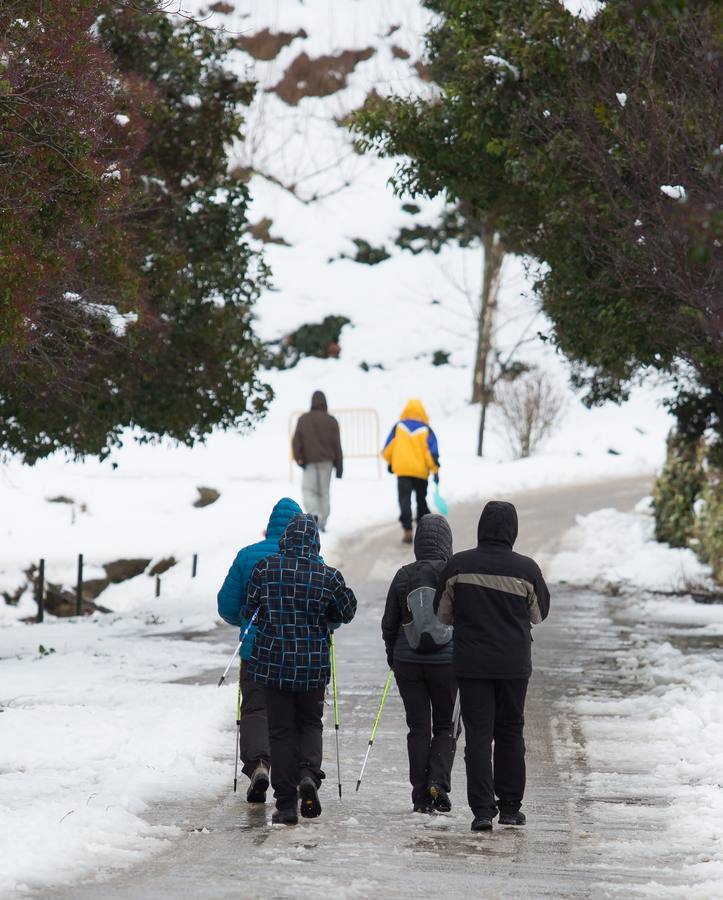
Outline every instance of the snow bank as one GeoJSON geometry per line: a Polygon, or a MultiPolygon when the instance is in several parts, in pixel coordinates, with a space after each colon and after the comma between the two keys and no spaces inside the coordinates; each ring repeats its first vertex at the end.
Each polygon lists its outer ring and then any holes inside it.
{"type": "MultiPolygon", "coordinates": [[[[58,884],[99,870],[128,865],[155,850],[175,829],[152,826],[142,818],[148,802],[204,796],[220,788],[229,776],[228,766],[216,761],[230,752],[223,727],[229,719],[236,693],[205,686],[166,683],[214,666],[220,667],[226,655],[217,645],[199,641],[181,641],[154,636],[165,628],[151,625],[144,617],[133,619],[101,617],[93,620],[56,622],[29,628],[0,629],[0,663],[2,675],[0,766],[2,782],[0,845],[0,896],[42,885],[58,884]]],[[[182,623],[166,621],[166,630],[182,623]]]]}
{"type": "MultiPolygon", "coordinates": [[[[619,676],[612,696],[588,696],[573,702],[583,735],[587,766],[583,787],[589,796],[607,798],[612,805],[598,804],[594,813],[606,826],[622,810],[614,801],[633,805],[640,829],[666,828],[657,838],[664,849],[655,854],[655,861],[684,857],[685,897],[710,898],[723,896],[723,796],[720,774],[723,769],[723,653],[715,640],[710,651],[704,641],[723,634],[723,605],[695,603],[690,596],[666,597],[648,593],[681,591],[698,584],[711,588],[710,568],[700,563],[692,552],[655,543],[649,497],[630,514],[606,508],[580,518],[565,538],[564,549],[553,558],[546,573],[552,581],[566,581],[580,586],[592,584],[620,589],[620,597],[615,603],[615,616],[630,632],[630,649],[614,659],[619,676]],[[682,640],[685,650],[672,645],[668,639],[682,640]],[[646,798],[634,804],[630,798],[646,798]]],[[[682,897],[676,868],[671,886],[653,882],[634,889],[652,897],[682,897]]],[[[642,836],[639,846],[622,846],[612,838],[606,839],[612,856],[650,852],[650,835],[642,836]]],[[[619,889],[614,885],[603,886],[613,894],[619,889]]]]}
{"type": "MultiPolygon", "coordinates": [[[[586,778],[586,787],[593,795],[624,798],[644,797],[666,808],[665,819],[668,826],[660,839],[666,845],[662,856],[683,854],[686,880],[685,897],[710,898],[723,896],[723,791],[719,780],[723,762],[723,672],[720,661],[699,654],[687,655],[666,643],[643,643],[635,655],[626,655],[618,659],[628,676],[635,674],[636,692],[623,698],[579,700],[574,706],[580,718],[590,774],[586,778]]],[[[681,897],[681,886],[666,886],[653,882],[635,888],[653,897],[681,897]]],[[[641,823],[646,809],[640,808],[641,823]]]]}
{"type": "MultiPolygon", "coordinates": [[[[650,500],[646,499],[640,503],[634,513],[623,513],[613,509],[603,509],[577,519],[577,526],[566,535],[562,551],[553,558],[547,573],[551,581],[561,581],[580,585],[615,586],[623,588],[665,592],[686,591],[698,586],[712,587],[710,568],[698,560],[692,550],[671,548],[654,540],[654,524],[650,509],[650,500]]],[[[689,599],[682,608],[692,610],[696,605],[689,599]]],[[[663,607],[655,600],[656,610],[663,607]]]]}

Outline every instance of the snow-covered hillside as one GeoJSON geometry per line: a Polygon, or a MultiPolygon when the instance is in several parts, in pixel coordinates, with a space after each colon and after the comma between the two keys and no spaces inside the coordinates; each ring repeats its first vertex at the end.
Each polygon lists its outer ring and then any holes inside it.
{"type": "MultiPolygon", "coordinates": [[[[46,558],[49,581],[73,583],[76,553],[85,553],[89,578],[102,573],[97,566],[120,557],[176,557],[186,570],[188,555],[198,551],[202,570],[217,583],[237,546],[259,535],[271,505],[283,493],[299,497],[298,473],[289,481],[288,432],[290,415],[307,407],[312,389],[325,389],[332,407],[370,407],[378,411],[382,440],[408,396],[420,396],[426,404],[441,445],[443,492],[447,499],[483,498],[538,484],[577,481],[651,470],[661,462],[668,419],[658,406],[659,393],[649,388],[638,390],[628,405],[587,411],[571,393],[563,425],[535,458],[514,462],[493,410],[484,461],[474,457],[478,409],[469,405],[476,322],[471,308],[479,287],[481,251],[448,249],[437,256],[404,254],[391,243],[398,228],[411,220],[386,184],[394,166],[353,152],[348,134],[336,122],[372,91],[430,91],[415,67],[421,57],[425,14],[414,0],[322,0],[223,4],[207,20],[209,27],[223,27],[239,39],[233,65],[259,82],[257,97],[247,117],[246,142],[234,148],[231,166],[261,172],[251,177],[253,223],[270,218],[269,234],[285,242],[265,245],[275,287],[259,303],[257,328],[265,339],[274,339],[330,314],[346,316],[353,322],[342,331],[340,359],[306,360],[290,371],[266,374],[277,395],[269,415],[251,435],[217,434],[204,447],[138,446],[131,439],[106,462],[72,462],[57,456],[30,469],[13,462],[0,469],[1,528],[0,589],[12,595],[27,580],[22,573],[39,557],[46,558]],[[353,255],[353,237],[386,246],[391,258],[374,267],[337,257],[353,255]],[[205,510],[192,507],[200,484],[218,489],[222,498],[205,510]],[[432,367],[432,354],[439,349],[450,354],[450,365],[432,367]],[[70,498],[74,505],[47,502],[58,495],[70,498]]],[[[504,265],[498,345],[510,349],[523,334],[531,340],[520,351],[524,361],[544,365],[563,387],[566,381],[565,363],[535,336],[548,328],[536,313],[523,260],[511,259],[504,265]]],[[[338,534],[397,517],[392,477],[378,478],[374,460],[349,461],[343,482],[335,482],[328,550],[338,534]]],[[[152,581],[144,576],[106,590],[99,601],[116,610],[152,601],[152,581]]],[[[0,604],[0,618],[15,619],[33,613],[28,590],[17,608],[0,604]]],[[[441,203],[422,203],[424,217],[433,222],[441,203]]],[[[198,2],[191,10],[203,14],[207,7],[198,2]]]]}

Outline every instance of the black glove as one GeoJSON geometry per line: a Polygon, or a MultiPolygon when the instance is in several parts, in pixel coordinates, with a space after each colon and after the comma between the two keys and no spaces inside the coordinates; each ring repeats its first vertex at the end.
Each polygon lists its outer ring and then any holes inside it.
{"type": "Polygon", "coordinates": [[[343,471],[341,468],[337,468],[339,469],[336,469],[336,477],[337,479],[341,479],[342,477],[343,471]]]}
{"type": "Polygon", "coordinates": [[[388,464],[387,469],[387,470],[389,474],[393,474],[393,470],[391,464],[388,464]]]}
{"type": "Polygon", "coordinates": [[[393,668],[393,650],[388,650],[386,654],[388,667],[391,669],[393,668]]]}
{"type": "Polygon", "coordinates": [[[439,483],[439,474],[437,473],[435,473],[433,477],[433,480],[436,485],[440,484],[439,483]]]}

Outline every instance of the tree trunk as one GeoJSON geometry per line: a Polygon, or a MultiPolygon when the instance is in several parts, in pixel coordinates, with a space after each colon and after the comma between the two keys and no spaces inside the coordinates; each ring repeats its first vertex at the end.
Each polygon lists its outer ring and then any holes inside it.
{"type": "Polygon", "coordinates": [[[505,249],[494,229],[482,228],[481,235],[484,256],[483,265],[483,274],[478,323],[478,338],[473,379],[472,402],[481,404],[477,449],[477,455],[482,457],[486,414],[487,408],[492,400],[493,390],[493,334],[498,302],[498,292],[501,272],[505,254],[505,249]]]}

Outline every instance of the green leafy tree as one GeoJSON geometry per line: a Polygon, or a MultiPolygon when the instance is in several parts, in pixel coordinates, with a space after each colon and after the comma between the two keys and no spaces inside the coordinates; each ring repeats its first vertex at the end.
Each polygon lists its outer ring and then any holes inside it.
{"type": "Polygon", "coordinates": [[[491,217],[504,245],[513,252],[530,254],[547,265],[537,286],[543,307],[553,323],[553,339],[573,362],[575,384],[586,388],[588,403],[623,399],[635,378],[653,370],[671,376],[679,387],[674,407],[686,420],[688,429],[723,428],[723,309],[720,259],[723,230],[721,171],[723,127],[720,81],[723,9],[718,3],[699,0],[628,0],[606,4],[590,22],[569,14],[558,0],[429,0],[424,4],[439,16],[427,37],[431,71],[441,91],[434,99],[376,98],[355,118],[363,145],[385,156],[401,156],[394,184],[399,192],[432,195],[442,192],[470,204],[481,218],[491,217]]]}
{"type": "Polygon", "coordinates": [[[0,162],[21,177],[3,181],[0,262],[8,287],[0,290],[0,447],[32,461],[61,448],[76,454],[106,454],[126,428],[136,428],[141,441],[167,436],[191,445],[218,427],[240,427],[264,411],[271,392],[256,376],[264,352],[252,329],[252,305],[268,275],[262,261],[246,242],[248,189],[227,174],[227,146],[238,138],[253,86],[240,80],[224,66],[232,42],[195,22],[169,16],[151,0],[122,5],[105,0],[81,0],[72,4],[50,4],[37,0],[3,7],[0,34],[0,162]]]}

